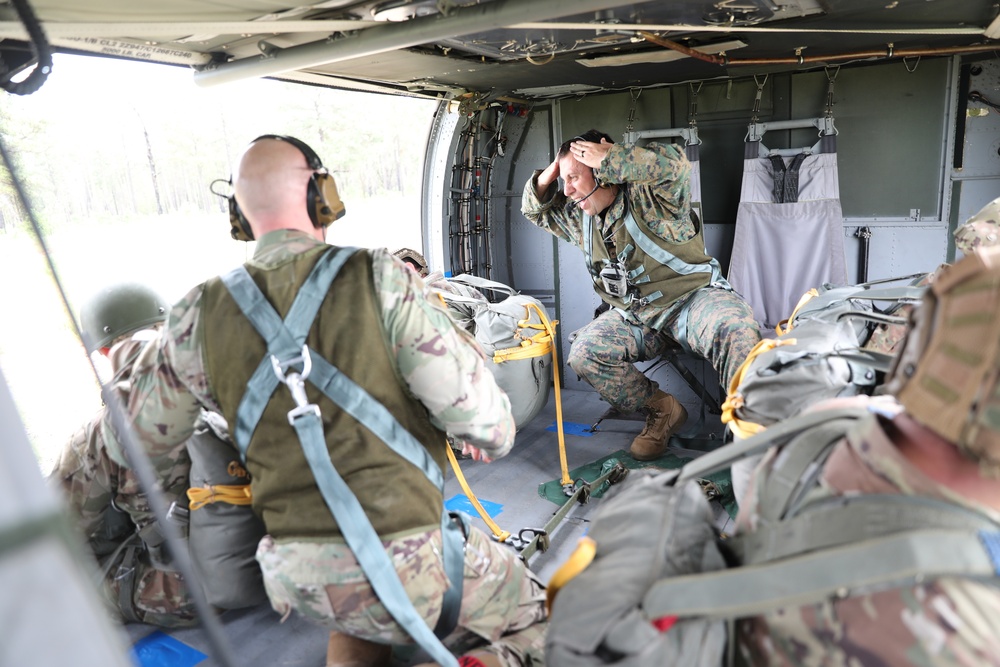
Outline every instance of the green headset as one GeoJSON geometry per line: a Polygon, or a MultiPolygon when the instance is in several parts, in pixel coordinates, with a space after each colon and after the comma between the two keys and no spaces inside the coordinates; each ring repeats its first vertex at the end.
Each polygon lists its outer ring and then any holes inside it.
{"type": "MultiPolygon", "coordinates": [[[[306,201],[307,212],[314,226],[318,227],[326,227],[346,214],[346,208],[338,192],[335,180],[328,172],[313,149],[303,142],[291,136],[266,134],[253,139],[250,145],[265,139],[284,141],[294,146],[305,156],[307,164],[313,171],[307,186],[306,201]]],[[[254,240],[254,235],[248,222],[240,209],[234,192],[228,198],[232,239],[246,241],[254,240]]],[[[232,185],[231,178],[228,184],[232,185]]]]}

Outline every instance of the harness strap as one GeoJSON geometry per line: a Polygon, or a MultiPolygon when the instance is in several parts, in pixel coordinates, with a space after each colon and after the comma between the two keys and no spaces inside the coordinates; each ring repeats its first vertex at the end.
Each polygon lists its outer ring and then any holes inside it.
{"type": "MultiPolygon", "coordinates": [[[[391,561],[360,503],[336,470],[329,456],[323,433],[321,417],[314,412],[304,412],[291,420],[324,500],[337,520],[343,535],[379,599],[393,617],[434,660],[442,665],[457,667],[457,660],[432,631],[413,605],[391,561]]],[[[447,533],[442,525],[442,540],[447,545],[447,533]]],[[[441,616],[447,615],[443,606],[441,616]]]]}
{"type": "MultiPolygon", "coordinates": [[[[118,583],[118,606],[123,617],[127,622],[136,623],[142,622],[136,611],[133,597],[136,580],[136,563],[143,544],[137,535],[123,543],[124,555],[116,570],[114,578],[118,583]]],[[[112,562],[119,551],[111,556],[112,562]]]]}
{"type": "MultiPolygon", "coordinates": [[[[267,343],[269,352],[285,358],[299,351],[332,280],[356,249],[347,247],[323,254],[296,296],[284,323],[242,266],[221,277],[223,282],[248,318],[267,343]],[[286,322],[293,328],[294,336],[285,327],[286,322]],[[272,349],[272,341],[281,345],[272,349]]],[[[246,463],[246,451],[254,431],[278,383],[269,358],[265,357],[254,371],[237,411],[236,426],[233,433],[242,461],[246,463]]]]}
{"type": "Polygon", "coordinates": [[[775,523],[764,523],[752,532],[738,535],[726,540],[726,545],[739,556],[742,565],[750,565],[782,559],[814,550],[870,540],[894,533],[932,528],[961,529],[971,531],[997,532],[1000,525],[985,515],[957,505],[929,498],[891,494],[870,495],[832,498],[810,505],[804,513],[775,523]]]}
{"type": "Polygon", "coordinates": [[[767,521],[778,521],[784,517],[792,504],[801,499],[802,495],[812,488],[813,479],[820,471],[834,444],[842,438],[850,424],[858,420],[856,416],[836,418],[830,417],[809,431],[809,437],[794,442],[793,446],[783,447],[779,459],[772,467],[758,504],[762,520],[767,521]]]}
{"type": "Polygon", "coordinates": [[[855,544],[840,546],[775,562],[712,572],[664,579],[654,584],[644,598],[642,605],[644,614],[650,619],[671,615],[688,617],[695,616],[721,619],[753,616],[784,607],[795,607],[883,588],[903,585],[920,579],[953,576],[976,578],[995,585],[1000,561],[989,545],[996,543],[999,533],[936,529],[908,531],[855,544]]]}
{"type": "Polygon", "coordinates": [[[776,442],[783,441],[819,424],[836,418],[849,417],[858,419],[870,413],[864,407],[848,407],[802,414],[775,424],[764,431],[744,440],[734,442],[702,455],[682,468],[676,484],[700,478],[728,467],[740,460],[763,452],[776,442]]]}
{"type": "Polygon", "coordinates": [[[303,343],[334,278],[356,249],[344,248],[325,253],[301,287],[284,322],[242,266],[223,277],[223,282],[245,315],[268,344],[268,354],[255,371],[237,411],[237,428],[235,434],[244,462],[250,438],[279,381],[287,384],[299,406],[289,413],[289,421],[295,429],[321,493],[376,594],[399,624],[438,662],[452,667],[458,663],[437,637],[447,636],[458,622],[462,593],[464,558],[464,534],[460,525],[442,508],[443,562],[450,584],[442,601],[442,611],[434,634],[417,613],[363,507],[337,472],[330,459],[318,406],[306,404],[303,382],[307,378],[333,402],[358,421],[405,459],[420,469],[443,493],[443,475],[426,450],[384,407],[326,360],[312,354],[303,343]],[[301,363],[311,371],[278,376],[288,366],[301,363]]]}
{"type": "Polygon", "coordinates": [[[677,274],[688,275],[699,273],[707,273],[711,275],[710,280],[711,284],[727,282],[721,277],[721,268],[716,260],[703,264],[690,264],[680,259],[658,245],[641,230],[630,210],[627,210],[624,220],[624,224],[630,235],[640,249],[659,263],[667,266],[677,274]]]}

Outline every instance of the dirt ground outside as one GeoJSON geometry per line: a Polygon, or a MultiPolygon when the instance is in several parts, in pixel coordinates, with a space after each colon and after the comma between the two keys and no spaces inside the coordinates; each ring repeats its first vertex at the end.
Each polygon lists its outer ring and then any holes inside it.
{"type": "MultiPolygon", "coordinates": [[[[91,365],[75,331],[35,238],[23,233],[0,233],[0,368],[12,392],[43,474],[48,474],[61,449],[76,429],[91,419],[101,405],[99,388],[91,365]]],[[[45,240],[74,312],[87,297],[102,287],[123,280],[142,280],[173,302],[203,280],[233,268],[252,255],[253,245],[230,240],[228,221],[224,213],[173,215],[97,225],[76,224],[66,231],[53,233],[45,240]]],[[[392,196],[347,202],[348,214],[330,228],[327,241],[339,245],[422,249],[419,197],[392,196]]]]}

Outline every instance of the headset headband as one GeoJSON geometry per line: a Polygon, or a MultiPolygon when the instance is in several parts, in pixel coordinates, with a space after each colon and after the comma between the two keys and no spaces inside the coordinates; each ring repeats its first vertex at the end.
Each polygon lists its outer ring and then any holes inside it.
{"type": "Polygon", "coordinates": [[[308,165],[312,170],[325,172],[325,168],[319,157],[312,148],[297,138],[285,135],[265,134],[254,139],[251,143],[251,145],[265,139],[271,139],[286,142],[296,147],[305,157],[308,165]]]}

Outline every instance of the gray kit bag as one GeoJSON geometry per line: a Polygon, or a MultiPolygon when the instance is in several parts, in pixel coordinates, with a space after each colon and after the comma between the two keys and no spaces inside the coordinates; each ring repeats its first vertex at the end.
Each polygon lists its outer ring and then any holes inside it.
{"type": "MultiPolygon", "coordinates": [[[[255,558],[258,543],[265,534],[264,525],[249,505],[236,505],[220,500],[190,511],[189,540],[191,556],[201,572],[206,596],[210,604],[220,609],[236,609],[259,605],[267,599],[259,566],[255,558]]],[[[228,438],[225,424],[220,416],[203,413],[203,418],[187,446],[191,461],[190,485],[192,489],[211,487],[248,485],[249,479],[239,462],[237,450],[223,439],[228,438]]]]}

